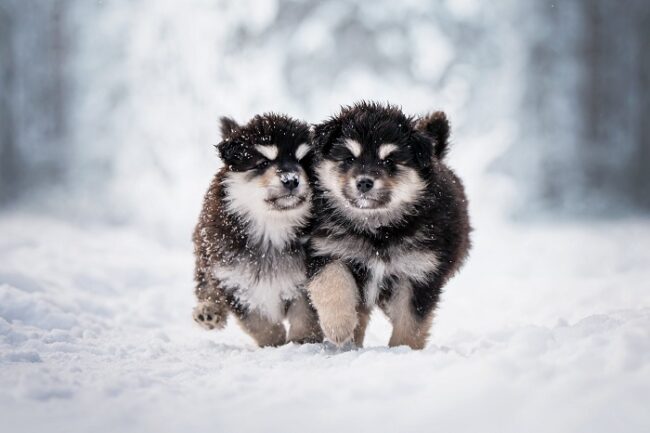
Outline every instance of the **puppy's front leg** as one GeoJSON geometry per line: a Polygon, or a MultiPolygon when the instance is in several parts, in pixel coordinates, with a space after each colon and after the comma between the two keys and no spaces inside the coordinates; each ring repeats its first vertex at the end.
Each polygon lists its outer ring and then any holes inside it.
{"type": "Polygon", "coordinates": [[[339,346],[353,339],[355,329],[358,323],[357,312],[357,305],[359,301],[359,297],[357,285],[348,267],[340,261],[333,261],[326,265],[308,284],[308,292],[318,315],[321,327],[326,338],[339,346]]]}
{"type": "MultiPolygon", "coordinates": [[[[384,309],[394,327],[389,342],[389,347],[406,345],[413,349],[420,350],[424,348],[427,342],[439,293],[438,285],[435,290],[429,286],[429,282],[412,284],[407,281],[395,288],[392,296],[384,309]]],[[[432,279],[431,284],[437,284],[438,276],[432,279]]]]}
{"type": "Polygon", "coordinates": [[[211,278],[206,277],[205,273],[201,268],[197,268],[196,275],[197,284],[195,292],[198,302],[193,311],[193,317],[196,322],[205,329],[223,329],[226,325],[229,310],[227,306],[227,302],[223,292],[219,286],[218,282],[211,278]]]}
{"type": "Polygon", "coordinates": [[[310,305],[306,294],[301,291],[299,296],[293,300],[287,311],[287,316],[290,326],[288,336],[288,341],[300,344],[309,343],[320,343],[323,339],[322,331],[318,322],[317,314],[313,307],[310,305]]]}
{"type": "Polygon", "coordinates": [[[251,311],[241,312],[236,313],[240,324],[244,331],[248,333],[255,341],[259,347],[270,347],[280,346],[286,343],[286,330],[283,324],[273,321],[256,311],[251,311]]]}

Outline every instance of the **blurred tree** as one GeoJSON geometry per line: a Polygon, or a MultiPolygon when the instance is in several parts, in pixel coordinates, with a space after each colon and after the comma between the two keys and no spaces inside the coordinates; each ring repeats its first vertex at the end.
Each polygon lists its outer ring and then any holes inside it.
{"type": "Polygon", "coordinates": [[[12,49],[12,32],[10,16],[7,10],[0,3],[0,204],[8,199],[10,192],[9,186],[14,178],[18,177],[15,171],[18,166],[17,157],[15,146],[12,115],[11,92],[13,85],[14,65],[12,49]]]}
{"type": "Polygon", "coordinates": [[[650,157],[648,137],[648,103],[650,96],[647,85],[650,65],[647,52],[650,30],[649,23],[650,3],[642,0],[631,0],[620,2],[599,0],[580,3],[585,19],[584,35],[578,55],[584,65],[584,82],[578,94],[585,108],[581,118],[581,133],[582,153],[585,159],[585,176],[587,184],[595,190],[604,192],[611,197],[622,197],[631,204],[650,210],[650,157]]]}
{"type": "Polygon", "coordinates": [[[26,1],[1,1],[0,7],[0,136],[0,203],[16,197],[25,190],[59,181],[63,175],[66,161],[66,146],[65,135],[66,123],[65,24],[64,19],[68,1],[58,0],[45,2],[30,0],[26,1]]]}
{"type": "Polygon", "coordinates": [[[539,196],[543,207],[558,208],[581,213],[620,214],[635,210],[650,211],[650,126],[647,120],[650,104],[650,58],[647,54],[650,44],[650,2],[643,0],[582,0],[577,2],[546,3],[532,2],[527,4],[528,14],[532,10],[531,25],[527,35],[528,55],[521,140],[530,141],[533,147],[523,146],[514,150],[527,154],[518,177],[535,177],[533,192],[539,196]]]}

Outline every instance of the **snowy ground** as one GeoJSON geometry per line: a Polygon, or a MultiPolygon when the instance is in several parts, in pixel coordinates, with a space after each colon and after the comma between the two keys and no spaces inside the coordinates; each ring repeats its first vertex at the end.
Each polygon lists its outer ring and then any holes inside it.
{"type": "Polygon", "coordinates": [[[205,431],[314,432],[326,431],[421,432],[435,431],[504,432],[650,432],[650,221],[582,224],[518,225],[484,222],[476,228],[472,256],[462,273],[448,285],[429,346],[423,352],[385,348],[390,329],[381,315],[374,315],[365,349],[340,353],[317,345],[259,349],[231,323],[224,332],[204,332],[192,324],[191,247],[167,246],[130,228],[85,227],[49,218],[7,214],[0,218],[0,418],[3,432],[138,432],[205,431]]]}

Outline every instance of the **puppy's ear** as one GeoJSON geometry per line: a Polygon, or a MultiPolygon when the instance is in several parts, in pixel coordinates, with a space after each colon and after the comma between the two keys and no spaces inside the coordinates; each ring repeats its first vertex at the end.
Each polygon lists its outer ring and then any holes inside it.
{"type": "Polygon", "coordinates": [[[241,128],[236,121],[229,117],[220,117],[220,129],[222,137],[222,140],[216,147],[218,151],[220,158],[233,169],[238,169],[250,161],[251,155],[246,145],[237,139],[232,139],[241,128]]]}
{"type": "Polygon", "coordinates": [[[419,119],[416,124],[416,129],[430,137],[434,142],[434,155],[440,160],[444,158],[448,152],[450,131],[450,124],[445,113],[441,111],[437,111],[419,119]]]}
{"type": "Polygon", "coordinates": [[[431,166],[434,153],[434,149],[430,137],[418,131],[413,131],[409,140],[409,144],[414,160],[420,168],[426,168],[431,166]]]}
{"type": "Polygon", "coordinates": [[[225,140],[231,137],[236,131],[240,129],[240,127],[235,120],[229,117],[224,116],[220,118],[220,129],[222,140],[225,140]]]}
{"type": "Polygon", "coordinates": [[[216,147],[218,151],[220,158],[234,170],[243,169],[252,160],[252,156],[247,146],[242,142],[235,140],[222,140],[216,147]]]}
{"type": "Polygon", "coordinates": [[[341,134],[341,119],[333,117],[328,120],[319,124],[314,125],[312,133],[312,143],[317,154],[324,155],[328,153],[334,142],[341,134]]]}

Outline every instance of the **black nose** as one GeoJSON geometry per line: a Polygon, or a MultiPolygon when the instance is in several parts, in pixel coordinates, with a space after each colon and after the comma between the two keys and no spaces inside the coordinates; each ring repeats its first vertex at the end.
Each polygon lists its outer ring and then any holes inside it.
{"type": "Polygon", "coordinates": [[[283,174],[281,177],[281,182],[285,188],[286,188],[291,191],[292,190],[298,187],[299,183],[299,179],[297,175],[293,174],[283,174]]]}
{"type": "Polygon", "coordinates": [[[361,193],[365,193],[372,189],[374,184],[373,180],[369,178],[360,178],[362,179],[358,179],[356,184],[357,188],[361,193]]]}

